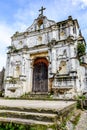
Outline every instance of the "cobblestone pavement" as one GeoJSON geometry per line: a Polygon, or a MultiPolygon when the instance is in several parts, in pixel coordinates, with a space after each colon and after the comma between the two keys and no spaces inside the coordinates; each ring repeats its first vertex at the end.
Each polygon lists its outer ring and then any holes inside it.
{"type": "Polygon", "coordinates": [[[77,125],[75,130],[87,130],[87,110],[86,110],[82,112],[81,117],[77,125]]]}

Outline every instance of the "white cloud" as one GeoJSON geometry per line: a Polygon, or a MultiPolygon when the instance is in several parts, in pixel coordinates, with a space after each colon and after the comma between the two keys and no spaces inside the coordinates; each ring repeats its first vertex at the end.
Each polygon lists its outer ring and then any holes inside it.
{"type": "Polygon", "coordinates": [[[4,23],[0,23],[0,44],[7,45],[11,44],[10,43],[10,38],[12,34],[13,30],[10,28],[12,27],[10,27],[4,23]]]}
{"type": "Polygon", "coordinates": [[[37,14],[36,12],[36,8],[30,4],[27,4],[27,7],[25,4],[25,8],[22,8],[22,7],[18,9],[14,15],[14,17],[15,21],[20,22],[24,22],[22,23],[26,22],[24,23],[30,22],[31,19],[34,19],[37,14]]]}
{"type": "Polygon", "coordinates": [[[10,44],[11,46],[11,36],[17,31],[24,31],[27,27],[24,23],[17,21],[16,22],[10,25],[9,25],[4,22],[0,22],[0,71],[4,65],[5,68],[6,64],[6,56],[7,48],[10,44]]]}
{"type": "Polygon", "coordinates": [[[14,34],[16,31],[20,32],[24,32],[26,29],[28,25],[20,21],[16,21],[13,26],[14,29],[15,27],[14,34]]]}
{"type": "Polygon", "coordinates": [[[83,8],[87,7],[87,0],[72,0],[72,4],[75,5],[79,5],[81,9],[85,9],[83,8]]]}
{"type": "Polygon", "coordinates": [[[11,43],[11,38],[9,37],[11,37],[13,33],[13,29],[5,23],[3,22],[4,23],[0,23],[0,71],[4,65],[5,68],[6,60],[6,47],[10,45],[11,43]]]}
{"type": "Polygon", "coordinates": [[[87,0],[82,0],[82,7],[83,9],[87,7],[87,0]]]}
{"type": "Polygon", "coordinates": [[[1,68],[6,66],[6,54],[0,54],[0,71],[3,69],[1,68]]]}

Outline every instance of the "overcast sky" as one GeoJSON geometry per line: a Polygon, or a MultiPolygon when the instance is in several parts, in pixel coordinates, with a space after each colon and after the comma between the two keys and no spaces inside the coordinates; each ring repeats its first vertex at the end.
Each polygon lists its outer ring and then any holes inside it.
{"type": "Polygon", "coordinates": [[[39,14],[38,10],[42,7],[40,6],[43,6],[47,9],[44,11],[44,15],[48,17],[46,18],[53,20],[57,22],[60,21],[67,19],[70,14],[73,18],[78,20],[82,33],[85,38],[86,42],[87,40],[87,0],[0,0],[0,71],[4,65],[5,68],[6,64],[6,59],[7,45],[8,47],[11,43],[11,41],[10,37],[17,31],[22,32],[20,31],[25,31],[33,22],[38,16],[39,14]]]}

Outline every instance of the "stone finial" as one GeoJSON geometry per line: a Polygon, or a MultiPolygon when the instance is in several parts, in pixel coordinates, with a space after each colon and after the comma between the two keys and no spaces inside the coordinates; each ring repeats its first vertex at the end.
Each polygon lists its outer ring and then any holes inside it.
{"type": "Polygon", "coordinates": [[[79,35],[82,36],[81,30],[79,30],[79,35]]]}
{"type": "Polygon", "coordinates": [[[68,16],[68,19],[71,20],[72,20],[72,16],[68,16]]]}

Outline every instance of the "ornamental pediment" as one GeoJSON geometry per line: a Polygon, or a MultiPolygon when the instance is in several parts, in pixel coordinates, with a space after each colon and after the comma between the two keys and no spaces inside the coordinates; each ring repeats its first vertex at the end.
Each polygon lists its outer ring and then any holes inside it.
{"type": "Polygon", "coordinates": [[[34,20],[33,24],[29,27],[28,27],[26,31],[30,32],[38,30],[43,29],[50,27],[50,26],[55,24],[55,22],[56,21],[48,20],[46,16],[41,16],[39,15],[37,19],[34,20]]]}

